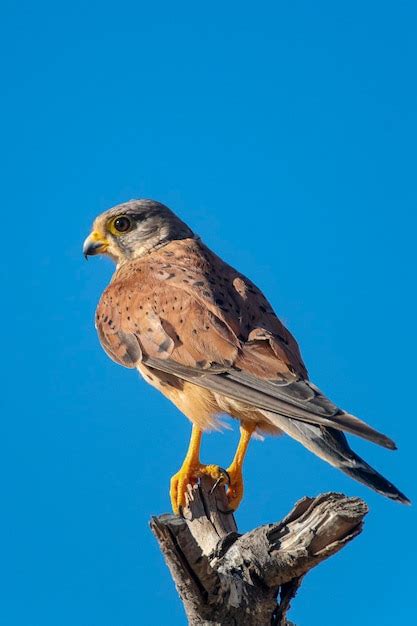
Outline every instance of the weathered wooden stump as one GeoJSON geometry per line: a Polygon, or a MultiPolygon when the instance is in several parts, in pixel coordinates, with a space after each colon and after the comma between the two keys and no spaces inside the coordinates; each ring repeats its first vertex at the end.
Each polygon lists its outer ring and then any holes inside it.
{"type": "Polygon", "coordinates": [[[150,525],[170,570],[191,626],[267,626],[289,626],[286,616],[292,599],[295,595],[305,574],[322,561],[337,552],[361,532],[364,518],[368,510],[366,504],[358,498],[349,498],[341,494],[328,493],[312,498],[306,497],[296,503],[293,509],[282,521],[261,526],[243,535],[239,535],[233,514],[227,513],[227,501],[223,487],[213,488],[213,481],[205,476],[199,484],[189,488],[188,502],[182,517],[167,514],[152,518],[150,525]]]}

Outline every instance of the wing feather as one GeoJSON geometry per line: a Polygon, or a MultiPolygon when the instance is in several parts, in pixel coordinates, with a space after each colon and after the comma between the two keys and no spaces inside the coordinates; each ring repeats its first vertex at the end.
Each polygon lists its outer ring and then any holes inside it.
{"type": "Polygon", "coordinates": [[[300,390],[303,386],[312,392],[311,384],[306,381],[298,381],[284,385],[266,381],[261,381],[232,370],[209,372],[182,366],[170,360],[165,361],[144,357],[144,361],[149,367],[166,372],[222,395],[244,402],[253,407],[269,411],[285,417],[304,422],[333,428],[351,433],[390,449],[396,449],[395,443],[385,435],[374,429],[358,418],[339,409],[329,401],[316,389],[317,406],[313,402],[309,392],[305,401],[300,399],[300,390]],[[332,412],[323,410],[323,404],[328,404],[334,408],[332,412]]]}
{"type": "Polygon", "coordinates": [[[103,347],[112,358],[126,367],[135,367],[141,360],[149,366],[220,394],[243,402],[252,407],[305,423],[347,431],[391,449],[395,448],[394,442],[356,417],[340,409],[309,381],[296,341],[279,320],[263,295],[253,284],[227,265],[195,239],[179,242],[173,242],[161,250],[122,266],[103,295],[97,310],[96,325],[103,347]]]}

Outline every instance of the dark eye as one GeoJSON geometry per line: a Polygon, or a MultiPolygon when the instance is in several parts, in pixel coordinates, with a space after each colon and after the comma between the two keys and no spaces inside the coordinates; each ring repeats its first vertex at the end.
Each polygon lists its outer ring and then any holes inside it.
{"type": "Polygon", "coordinates": [[[126,232],[130,229],[132,225],[131,221],[128,217],[124,216],[123,216],[116,218],[113,224],[116,231],[122,233],[126,232]]]}

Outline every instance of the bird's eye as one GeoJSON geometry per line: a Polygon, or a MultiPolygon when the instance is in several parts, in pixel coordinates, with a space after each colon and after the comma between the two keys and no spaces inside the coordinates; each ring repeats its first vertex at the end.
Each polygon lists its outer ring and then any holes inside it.
{"type": "Polygon", "coordinates": [[[113,225],[114,229],[119,233],[124,233],[131,229],[132,224],[131,219],[126,216],[120,216],[114,220],[113,225]]]}

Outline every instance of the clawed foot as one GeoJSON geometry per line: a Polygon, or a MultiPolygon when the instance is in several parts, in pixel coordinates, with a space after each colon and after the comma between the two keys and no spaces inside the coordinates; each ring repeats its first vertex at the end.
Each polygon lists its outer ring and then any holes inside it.
{"type": "Polygon", "coordinates": [[[243,485],[243,478],[241,469],[236,467],[232,465],[226,470],[229,477],[228,488],[227,486],[226,495],[228,499],[230,509],[234,511],[237,509],[243,497],[244,488],[243,485]]]}
{"type": "Polygon", "coordinates": [[[175,514],[179,514],[186,503],[187,486],[195,484],[201,476],[210,476],[215,482],[214,488],[219,485],[230,485],[230,479],[227,471],[217,465],[191,464],[185,463],[177,473],[171,478],[170,489],[170,496],[172,508],[175,514]]]}

